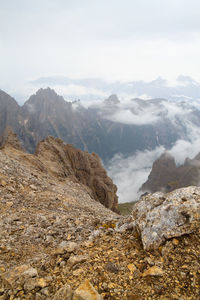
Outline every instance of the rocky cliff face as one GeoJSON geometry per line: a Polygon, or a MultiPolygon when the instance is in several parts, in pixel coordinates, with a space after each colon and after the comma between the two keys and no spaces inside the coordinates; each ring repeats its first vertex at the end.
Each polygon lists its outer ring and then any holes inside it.
{"type": "Polygon", "coordinates": [[[1,90],[0,91],[0,136],[2,135],[6,128],[7,127],[9,126],[16,129],[18,131],[20,126],[19,119],[18,120],[19,108],[20,110],[19,106],[15,100],[7,94],[1,90]]]}
{"type": "Polygon", "coordinates": [[[43,141],[39,143],[36,149],[36,155],[46,166],[51,173],[55,175],[60,179],[63,180],[67,177],[70,177],[73,181],[81,183],[89,188],[90,193],[93,198],[101,203],[106,207],[116,212],[117,212],[117,208],[118,202],[116,194],[117,189],[110,178],[108,176],[105,170],[102,165],[98,155],[94,153],[90,154],[88,152],[84,152],[68,144],[64,144],[62,140],[53,138],[54,137],[49,137],[43,141]]]}
{"type": "MultiPolygon", "coordinates": [[[[16,143],[9,141],[0,151],[0,298],[5,300],[9,299],[38,300],[81,300],[114,299],[118,300],[147,299],[153,298],[158,299],[198,299],[200,290],[199,277],[200,263],[199,265],[200,237],[199,230],[200,190],[196,187],[191,187],[179,190],[166,195],[158,193],[145,196],[134,206],[132,214],[126,218],[119,216],[95,200],[91,188],[82,183],[79,177],[85,175],[88,182],[87,171],[94,180],[97,161],[88,156],[85,162],[81,153],[76,151],[68,145],[64,145],[61,141],[50,138],[40,143],[37,149],[37,155],[28,154],[15,147],[16,143]],[[93,171],[85,166],[87,160],[93,171]]],[[[98,170],[97,175],[101,177],[98,170]]]]}
{"type": "Polygon", "coordinates": [[[193,159],[187,158],[182,166],[176,166],[174,158],[168,153],[166,151],[160,158],[153,163],[152,169],[147,181],[142,185],[141,190],[144,191],[154,192],[159,191],[163,191],[168,192],[178,188],[185,187],[192,185],[199,186],[200,184],[200,153],[193,159]]]}
{"type": "Polygon", "coordinates": [[[175,160],[168,152],[164,152],[166,153],[163,153],[159,159],[158,159],[153,163],[152,170],[149,176],[147,181],[142,185],[141,190],[146,191],[154,192],[164,190],[168,187],[169,183],[175,180],[176,180],[177,174],[177,169],[176,165],[175,160]]]}

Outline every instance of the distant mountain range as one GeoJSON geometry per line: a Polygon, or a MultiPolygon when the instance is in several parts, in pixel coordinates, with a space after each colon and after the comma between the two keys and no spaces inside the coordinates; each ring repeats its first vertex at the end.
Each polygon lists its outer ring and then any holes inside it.
{"type": "Polygon", "coordinates": [[[196,81],[189,76],[179,75],[174,82],[170,82],[160,77],[152,81],[147,82],[143,81],[119,82],[121,81],[108,81],[98,78],[73,79],[63,76],[56,76],[42,77],[30,82],[31,86],[35,88],[50,86],[70,100],[81,99],[82,101],[86,100],[92,101],[106,98],[111,94],[117,94],[120,98],[125,99],[136,98],[136,97],[145,99],[160,98],[164,98],[170,100],[195,100],[200,99],[200,83],[196,81]]]}
{"type": "Polygon", "coordinates": [[[47,88],[45,89],[40,89],[25,102],[23,106],[19,106],[15,100],[3,91],[0,91],[0,135],[4,132],[5,128],[9,126],[12,128],[22,141],[24,146],[29,152],[33,152],[37,143],[49,135],[63,139],[66,143],[70,143],[83,150],[91,152],[95,152],[106,162],[110,159],[117,153],[121,153],[126,156],[134,154],[137,150],[152,149],[162,145],[167,149],[171,147],[179,138],[188,139],[187,127],[189,123],[193,126],[200,126],[200,112],[197,107],[187,102],[174,103],[164,99],[154,99],[146,101],[139,99],[133,99],[128,102],[121,103],[116,95],[112,95],[100,103],[92,105],[87,108],[81,105],[81,102],[66,102],[62,96],[58,96],[54,90],[47,88]]]}

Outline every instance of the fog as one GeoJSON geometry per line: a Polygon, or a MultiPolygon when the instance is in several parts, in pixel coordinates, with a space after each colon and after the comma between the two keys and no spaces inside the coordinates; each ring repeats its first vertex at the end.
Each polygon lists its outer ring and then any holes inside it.
{"type": "MultiPolygon", "coordinates": [[[[142,184],[148,179],[148,175],[150,174],[153,162],[160,157],[160,156],[165,150],[163,146],[156,148],[153,150],[138,151],[136,154],[125,158],[122,154],[118,154],[113,157],[109,164],[107,168],[109,176],[113,179],[114,183],[117,185],[118,189],[119,202],[122,203],[126,202],[137,201],[142,193],[138,191],[142,184]]],[[[187,123],[188,136],[188,140],[178,140],[173,147],[169,149],[169,153],[175,157],[176,164],[179,165],[184,163],[185,157],[194,158],[200,151],[200,129],[196,126],[192,125],[191,123],[187,123]]]]}
{"type": "Polygon", "coordinates": [[[131,99],[133,100],[124,101],[122,102],[114,108],[114,112],[109,110],[109,113],[105,115],[105,118],[110,120],[114,122],[125,124],[142,125],[147,124],[152,124],[163,120],[163,118],[168,119],[173,123],[177,124],[181,119],[181,122],[184,121],[184,117],[186,120],[190,119],[190,114],[193,110],[197,108],[197,101],[189,102],[182,101],[178,102],[174,101],[170,101],[163,99],[144,100],[140,99],[131,99]]]}
{"type": "Polygon", "coordinates": [[[139,197],[141,193],[138,193],[138,190],[141,186],[146,180],[151,170],[152,162],[158,158],[164,150],[164,147],[159,147],[152,151],[145,150],[144,152],[138,152],[134,155],[126,158],[120,154],[115,155],[113,159],[109,162],[108,171],[109,176],[113,179],[114,183],[117,185],[118,189],[119,202],[127,202],[136,201],[139,197]]]}

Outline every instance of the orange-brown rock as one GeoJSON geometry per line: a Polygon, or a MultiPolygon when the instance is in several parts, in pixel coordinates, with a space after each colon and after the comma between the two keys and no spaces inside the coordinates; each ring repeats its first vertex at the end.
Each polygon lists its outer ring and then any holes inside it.
{"type": "Polygon", "coordinates": [[[70,177],[73,181],[81,183],[90,188],[88,191],[94,199],[102,204],[106,207],[116,212],[117,210],[118,199],[116,193],[117,189],[107,174],[101,163],[100,159],[97,154],[93,153],[84,152],[76,148],[69,144],[64,144],[62,140],[51,137],[49,137],[39,143],[36,149],[35,153],[38,158],[42,160],[48,170],[52,175],[52,173],[60,179],[64,181],[66,177],[70,177]]]}
{"type": "Polygon", "coordinates": [[[6,146],[6,147],[10,147],[9,146],[18,150],[23,150],[23,148],[19,140],[18,139],[17,135],[14,133],[10,127],[7,127],[4,132],[2,136],[0,136],[0,147],[2,148],[6,146]]]}

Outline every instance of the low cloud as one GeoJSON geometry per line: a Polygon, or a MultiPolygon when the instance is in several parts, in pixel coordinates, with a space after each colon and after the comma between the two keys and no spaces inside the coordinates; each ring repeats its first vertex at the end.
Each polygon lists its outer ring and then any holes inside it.
{"type": "Polygon", "coordinates": [[[183,102],[183,101],[179,102],[175,102],[164,100],[156,100],[132,99],[134,100],[125,101],[121,102],[119,106],[112,112],[110,112],[103,117],[110,120],[114,122],[126,124],[140,125],[151,124],[159,122],[163,120],[163,118],[167,119],[173,123],[179,122],[184,123],[186,119],[190,120],[190,114],[195,108],[198,109],[196,104],[190,103],[183,102]]]}
{"type": "Polygon", "coordinates": [[[187,157],[192,158],[194,158],[200,151],[200,128],[197,127],[190,123],[187,123],[186,126],[188,140],[178,140],[175,144],[170,150],[170,152],[175,158],[176,162],[178,165],[183,164],[185,160],[187,157]]]}
{"type": "Polygon", "coordinates": [[[158,121],[159,120],[158,116],[152,114],[146,113],[148,112],[138,114],[134,114],[134,113],[127,109],[123,110],[121,110],[108,117],[107,118],[112,121],[115,122],[126,124],[130,124],[141,125],[154,123],[158,121]]]}
{"type": "MultiPolygon", "coordinates": [[[[137,191],[147,179],[151,171],[152,167],[154,161],[159,158],[161,154],[166,150],[162,146],[156,148],[153,150],[138,151],[134,156],[125,157],[121,154],[116,154],[110,162],[107,168],[109,176],[111,177],[118,188],[119,203],[137,201],[142,193],[137,191]]],[[[187,157],[194,158],[200,151],[200,129],[190,123],[187,124],[188,140],[178,140],[172,148],[168,150],[175,158],[177,165],[183,164],[187,157]]]]}
{"type": "Polygon", "coordinates": [[[107,168],[109,176],[113,179],[114,183],[117,185],[118,189],[119,202],[121,203],[125,202],[129,202],[138,200],[139,196],[142,194],[137,192],[141,186],[147,179],[152,167],[152,162],[160,156],[164,150],[164,147],[158,147],[152,151],[146,150],[143,152],[139,151],[134,155],[129,157],[125,157],[121,154],[116,154],[110,162],[108,168],[107,168]]]}

